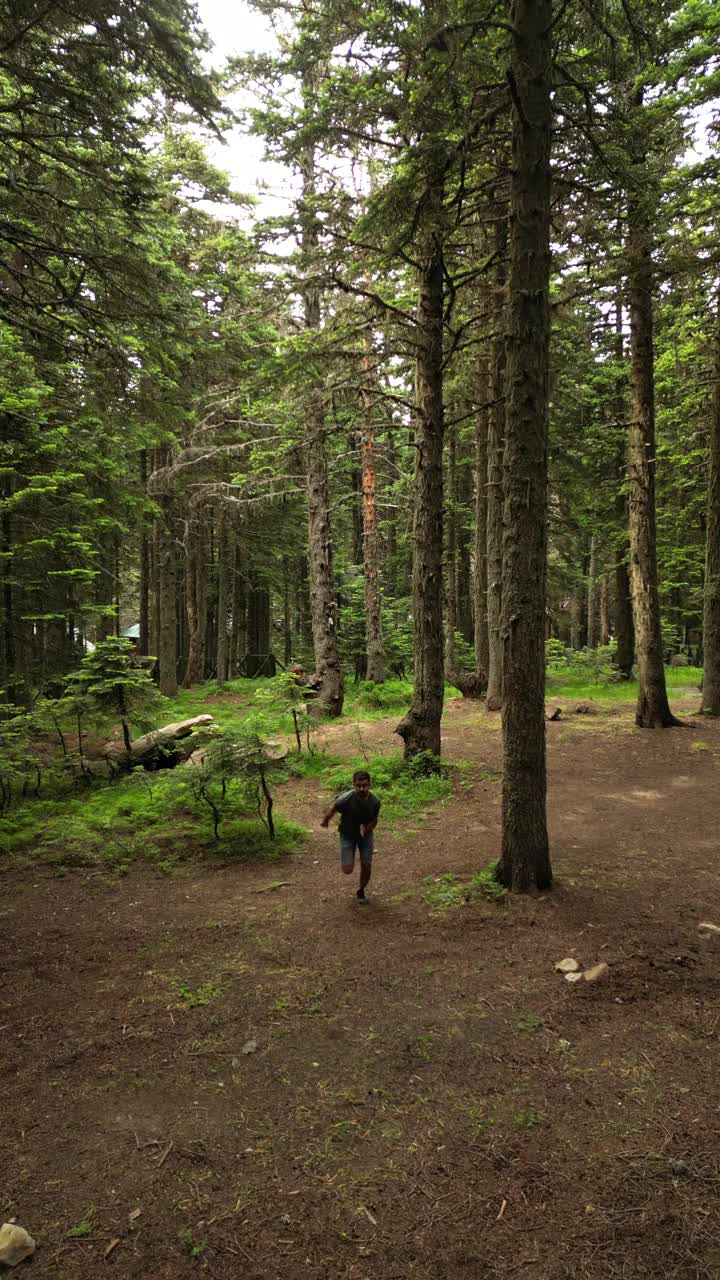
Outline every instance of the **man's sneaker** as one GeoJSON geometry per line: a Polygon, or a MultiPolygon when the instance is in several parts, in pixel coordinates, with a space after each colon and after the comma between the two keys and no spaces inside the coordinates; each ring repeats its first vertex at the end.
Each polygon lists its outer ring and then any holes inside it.
{"type": "Polygon", "coordinates": [[[364,889],[359,889],[356,893],[356,899],[359,905],[368,905],[368,900],[365,894],[364,889]]]}

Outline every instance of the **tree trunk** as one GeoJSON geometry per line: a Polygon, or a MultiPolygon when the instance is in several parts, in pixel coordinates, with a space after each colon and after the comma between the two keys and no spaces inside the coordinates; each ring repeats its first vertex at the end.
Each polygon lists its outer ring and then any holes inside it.
{"type": "Polygon", "coordinates": [[[247,653],[253,657],[268,658],[271,648],[271,618],[270,595],[266,583],[253,572],[250,579],[250,585],[247,595],[247,653]]]}
{"type": "Polygon", "coordinates": [[[457,548],[456,525],[457,480],[456,435],[454,425],[448,433],[448,498],[446,520],[447,532],[446,579],[446,617],[447,621],[445,637],[445,671],[455,670],[455,633],[457,629],[457,548]]]}
{"type": "Polygon", "coordinates": [[[609,587],[607,575],[604,572],[600,581],[599,604],[599,621],[600,627],[599,642],[601,646],[605,647],[609,644],[610,636],[609,595],[609,587]]]}
{"type": "MultiPolygon", "coordinates": [[[[656,548],[655,476],[656,471],[653,330],[653,271],[647,198],[641,174],[641,162],[636,163],[635,187],[628,200],[627,274],[630,322],[631,378],[632,397],[629,454],[629,502],[630,570],[637,667],[639,686],[636,722],[639,727],[668,727],[678,723],[670,711],[666,690],[661,631],[656,548]]],[[[634,92],[635,105],[642,104],[642,89],[634,92]]]]}
{"type": "Polygon", "coordinates": [[[240,661],[246,651],[246,600],[245,581],[243,577],[240,547],[233,541],[233,571],[231,617],[230,664],[230,674],[233,678],[237,673],[240,661]]]}
{"type": "Polygon", "coordinates": [[[456,567],[456,606],[457,628],[468,645],[473,643],[472,579],[471,566],[471,538],[468,520],[472,504],[472,469],[469,460],[465,459],[461,465],[458,474],[458,500],[456,510],[456,542],[457,548],[456,567]]]}
{"type": "Polygon", "coordinates": [[[11,515],[6,509],[2,514],[2,545],[3,549],[2,568],[2,617],[0,661],[0,687],[4,687],[8,703],[19,703],[16,681],[16,643],[15,601],[13,590],[13,541],[11,515]]]}
{"type": "Polygon", "coordinates": [[[522,892],[547,889],[552,883],[546,816],[545,697],[545,601],[547,530],[547,446],[550,315],[549,311],[552,88],[551,34],[553,13],[552,0],[513,0],[511,12],[512,39],[509,78],[513,95],[512,135],[509,332],[507,373],[508,403],[504,465],[505,503],[502,594],[504,771],[503,775],[502,854],[496,875],[506,887],[522,892]]]}
{"type": "Polygon", "coordinates": [[[186,605],[189,631],[187,663],[182,687],[188,688],[203,680],[206,643],[207,615],[207,570],[204,532],[198,522],[191,521],[188,526],[186,541],[185,577],[186,581],[186,605]]]}
{"type": "MultiPolygon", "coordinates": [[[[624,491],[626,476],[628,445],[626,420],[626,379],[624,367],[623,304],[622,285],[618,283],[615,305],[615,355],[620,373],[618,377],[615,401],[615,427],[620,443],[617,456],[618,491],[616,498],[616,514],[619,525],[627,530],[629,523],[628,503],[624,491]]],[[[626,536],[624,543],[616,549],[614,570],[615,582],[615,628],[616,646],[615,665],[623,678],[629,680],[632,676],[635,648],[631,592],[628,566],[629,550],[626,536]]]]}
{"type": "Polygon", "coordinates": [[[475,519],[473,595],[474,599],[474,643],[476,672],[487,676],[489,665],[489,648],[487,602],[488,584],[487,563],[488,487],[488,442],[490,383],[490,359],[488,353],[483,349],[479,366],[479,386],[480,406],[476,426],[475,451],[475,519]]]}
{"type": "Polygon", "coordinates": [[[598,642],[597,631],[598,612],[597,607],[597,564],[596,541],[593,534],[590,543],[590,552],[587,585],[587,646],[591,649],[595,648],[598,642]]]}
{"type": "Polygon", "coordinates": [[[632,675],[634,659],[634,632],[631,593],[626,548],[617,553],[615,567],[615,623],[616,649],[615,663],[623,678],[629,680],[632,675]]]}
{"type": "Polygon", "coordinates": [[[361,436],[363,559],[364,569],[364,591],[367,661],[367,680],[382,683],[385,679],[385,657],[383,635],[380,574],[380,537],[377,506],[376,438],[371,380],[373,376],[371,365],[370,332],[367,328],[364,337],[363,366],[363,422],[361,436]]]}
{"type": "Polygon", "coordinates": [[[506,351],[507,311],[506,277],[507,229],[505,219],[500,217],[495,225],[495,250],[497,259],[495,274],[494,334],[492,348],[487,456],[488,460],[487,505],[487,555],[488,681],[486,704],[488,710],[498,710],[502,707],[503,647],[501,632],[503,558],[503,464],[506,410],[506,351]]]}
{"type": "Polygon", "coordinates": [[[286,668],[290,665],[292,658],[292,622],[291,599],[291,578],[289,557],[285,556],[283,560],[283,660],[286,668]]]}
{"type": "Polygon", "coordinates": [[[444,427],[443,404],[443,243],[440,222],[442,207],[442,183],[434,174],[430,186],[427,230],[419,247],[420,268],[416,336],[417,349],[415,398],[416,402],[413,561],[414,690],[411,708],[396,729],[404,742],[405,759],[409,759],[421,751],[429,751],[439,756],[441,748],[440,730],[444,693],[442,617],[443,501],[443,441],[444,427]]]}
{"type": "Polygon", "coordinates": [[[222,686],[228,680],[229,654],[228,615],[228,605],[229,541],[227,535],[225,510],[221,510],[218,521],[217,542],[217,567],[218,585],[217,608],[217,683],[222,686]]]}
{"type": "Polygon", "coordinates": [[[706,532],[706,550],[703,628],[704,665],[702,705],[703,714],[720,715],[720,297],[719,293],[710,420],[709,460],[706,532]]]}
{"type": "Polygon", "coordinates": [[[159,519],[153,519],[152,532],[150,543],[150,580],[149,603],[149,651],[153,656],[158,657],[160,644],[159,635],[159,601],[160,597],[159,574],[159,519]]]}
{"type": "Polygon", "coordinates": [[[158,573],[157,624],[158,644],[157,649],[160,692],[167,696],[174,696],[177,692],[177,608],[176,585],[176,553],[171,521],[170,501],[164,497],[160,502],[161,512],[157,528],[157,569],[158,573]]]}
{"type": "MultiPolygon", "coordinates": [[[[150,651],[150,612],[149,608],[150,590],[150,547],[147,516],[144,508],[141,514],[139,536],[140,540],[139,591],[139,640],[138,647],[140,655],[148,655],[150,651]]],[[[146,497],[148,472],[147,465],[147,452],[144,448],[140,453],[140,482],[143,501],[146,497]]]]}
{"type": "MultiPolygon", "coordinates": [[[[334,578],[330,518],[329,486],[326,455],[322,373],[315,369],[307,394],[305,409],[305,452],[308,513],[308,561],[311,596],[311,614],[315,667],[319,682],[317,705],[320,711],[333,716],[341,715],[344,698],[344,686],[337,645],[337,609],[334,578]]],[[[303,186],[301,213],[301,250],[304,278],[302,291],[305,330],[318,333],[321,326],[321,309],[320,290],[317,282],[319,230],[315,207],[315,150],[311,140],[305,147],[301,165],[303,186]]]]}
{"type": "MultiPolygon", "coordinates": [[[[359,467],[354,460],[350,470],[351,492],[352,538],[352,563],[360,569],[363,565],[364,548],[363,529],[363,480],[362,463],[359,467]]],[[[353,458],[359,445],[355,436],[351,431],[348,443],[353,458]]]]}

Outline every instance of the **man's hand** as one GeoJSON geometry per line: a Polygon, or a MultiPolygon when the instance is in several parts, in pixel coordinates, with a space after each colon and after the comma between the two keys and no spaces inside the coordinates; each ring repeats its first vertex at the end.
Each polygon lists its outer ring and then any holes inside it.
{"type": "Polygon", "coordinates": [[[364,838],[366,834],[367,830],[366,826],[361,824],[359,828],[359,830],[361,838],[364,838]]]}
{"type": "Polygon", "coordinates": [[[321,827],[326,828],[329,826],[330,817],[327,815],[322,818],[320,823],[321,827]]]}

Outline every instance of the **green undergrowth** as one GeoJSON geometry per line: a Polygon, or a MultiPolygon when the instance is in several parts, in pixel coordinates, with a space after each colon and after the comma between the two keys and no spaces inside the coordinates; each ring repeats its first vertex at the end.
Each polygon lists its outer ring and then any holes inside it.
{"type": "Polygon", "coordinates": [[[242,798],[228,807],[223,816],[220,841],[214,840],[210,816],[203,807],[190,807],[184,790],[178,788],[174,771],[156,774],[136,773],[108,784],[98,783],[84,791],[53,801],[34,800],[14,809],[0,821],[0,856],[30,851],[43,861],[60,865],[108,864],[122,866],[140,858],[157,864],[166,872],[192,857],[202,855],[241,860],[276,858],[297,848],[307,837],[305,829],[275,813],[275,840],[271,839],[266,827],[242,798]]]}
{"type": "Polygon", "coordinates": [[[400,752],[391,752],[356,757],[340,764],[329,766],[321,776],[332,796],[351,788],[353,771],[362,769],[370,772],[372,789],[382,802],[381,822],[393,823],[419,813],[447,799],[453,792],[452,774],[457,767],[437,760],[428,753],[423,753],[407,766],[400,752]]]}
{"type": "MultiPolygon", "coordinates": [[[[561,698],[608,703],[619,702],[636,702],[638,694],[638,681],[620,681],[613,683],[600,683],[588,682],[587,672],[562,671],[555,673],[549,672],[546,679],[546,695],[548,699],[561,698]]],[[[698,694],[703,673],[701,668],[687,666],[675,668],[669,667],[665,670],[666,683],[671,701],[674,690],[679,695],[698,694]]]]}
{"type": "Polygon", "coordinates": [[[433,914],[443,914],[453,908],[479,900],[502,902],[506,896],[506,891],[495,879],[495,864],[490,864],[472,875],[468,880],[462,881],[452,872],[426,878],[423,882],[422,898],[433,914]]]}
{"type": "MultiPolygon", "coordinates": [[[[413,694],[413,683],[407,680],[389,680],[381,684],[365,681],[355,685],[348,682],[345,687],[345,697],[342,719],[357,719],[372,720],[394,715],[402,716],[410,706],[413,694]]],[[[458,690],[449,684],[445,686],[445,702],[450,701],[461,696],[458,690]]]]}
{"type": "Polygon", "coordinates": [[[174,697],[166,699],[166,708],[169,714],[166,723],[187,719],[203,714],[211,714],[221,728],[239,727],[252,708],[255,693],[267,685],[267,680],[239,678],[228,682],[221,687],[212,681],[186,689],[181,689],[174,697]]]}

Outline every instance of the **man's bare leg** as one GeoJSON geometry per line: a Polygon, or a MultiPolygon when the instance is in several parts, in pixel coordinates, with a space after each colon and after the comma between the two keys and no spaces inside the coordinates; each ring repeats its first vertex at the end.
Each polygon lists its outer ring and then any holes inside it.
{"type": "Polygon", "coordinates": [[[360,886],[357,892],[357,896],[360,901],[365,900],[365,889],[371,878],[372,870],[372,866],[371,862],[360,862],[360,886]]]}

